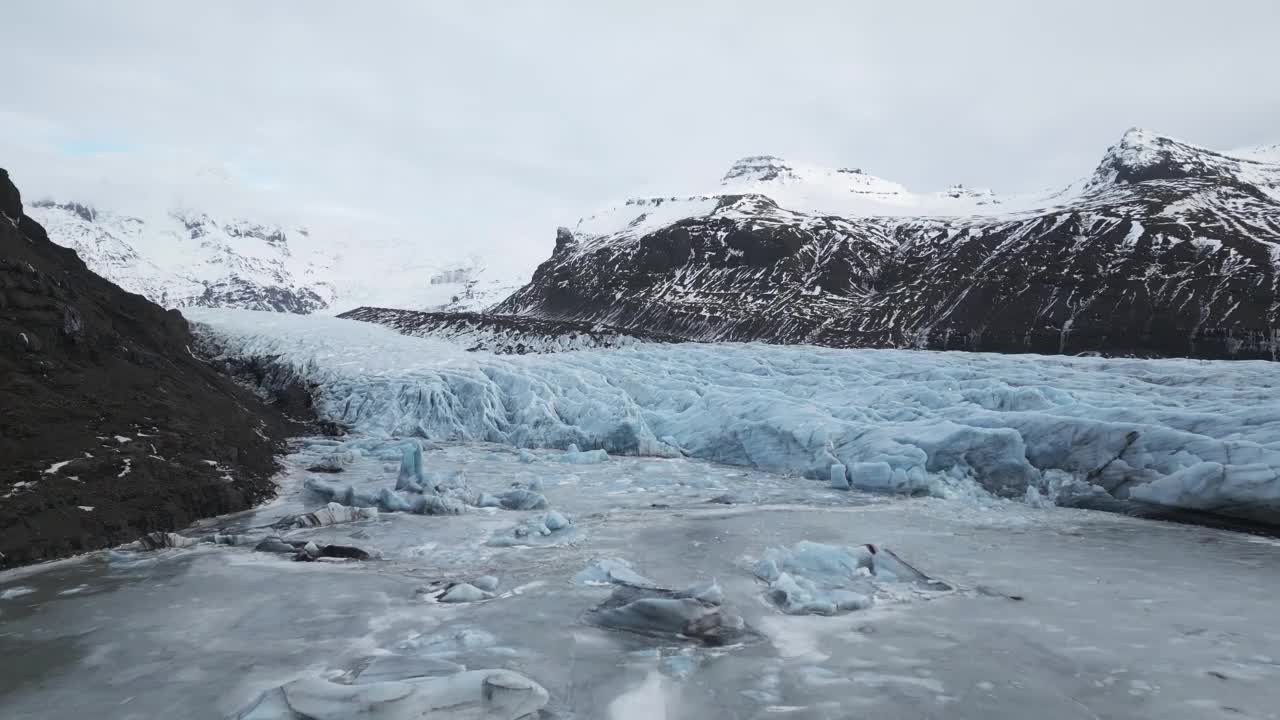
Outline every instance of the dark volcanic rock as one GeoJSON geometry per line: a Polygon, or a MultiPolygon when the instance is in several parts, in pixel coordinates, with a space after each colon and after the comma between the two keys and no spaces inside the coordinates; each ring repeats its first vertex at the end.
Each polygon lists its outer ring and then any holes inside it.
{"type": "Polygon", "coordinates": [[[568,320],[547,320],[534,317],[473,313],[434,313],[371,307],[362,307],[341,314],[337,317],[385,325],[405,335],[448,340],[464,344],[470,350],[481,350],[502,354],[522,354],[545,353],[579,349],[620,347],[640,342],[683,342],[679,337],[642,330],[626,331],[603,323],[568,320]]]}
{"type": "Polygon", "coordinates": [[[195,342],[182,315],[126,291],[89,271],[73,251],[50,243],[41,227],[23,214],[19,194],[4,170],[0,172],[0,400],[0,567],[18,565],[127,542],[149,533],[180,528],[202,517],[243,509],[275,492],[271,479],[283,438],[297,427],[195,355],[195,342]]]}
{"type": "MultiPolygon", "coordinates": [[[[1227,156],[1140,131],[1130,131],[1107,155],[1080,191],[1045,197],[1042,209],[961,217],[831,216],[795,211],[762,194],[720,194],[715,208],[639,234],[626,229],[610,235],[557,236],[556,250],[528,284],[494,309],[495,314],[610,324],[624,332],[654,332],[695,340],[806,343],[840,347],[908,347],[943,350],[1276,359],[1280,335],[1280,166],[1227,156]]],[[[726,178],[797,182],[783,161],[765,156],[740,161],[726,178]]],[[[1000,205],[983,193],[953,191],[943,195],[980,197],[976,204],[1000,205]]]]}

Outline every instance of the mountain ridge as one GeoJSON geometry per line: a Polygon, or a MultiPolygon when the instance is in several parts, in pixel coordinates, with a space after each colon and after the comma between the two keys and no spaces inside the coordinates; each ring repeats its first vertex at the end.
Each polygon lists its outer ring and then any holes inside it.
{"type": "Polygon", "coordinates": [[[627,203],[587,218],[557,238],[556,249],[527,285],[493,309],[498,313],[606,323],[623,329],[663,333],[694,340],[739,340],[863,347],[906,347],[1048,353],[1093,352],[1120,354],[1277,359],[1277,266],[1280,262],[1280,166],[1212,151],[1135,128],[1108,149],[1092,175],[1057,191],[1026,195],[941,198],[936,194],[905,193],[874,178],[857,182],[886,191],[872,203],[828,184],[793,181],[806,173],[772,156],[755,156],[730,168],[728,185],[717,193],[627,203]]]}

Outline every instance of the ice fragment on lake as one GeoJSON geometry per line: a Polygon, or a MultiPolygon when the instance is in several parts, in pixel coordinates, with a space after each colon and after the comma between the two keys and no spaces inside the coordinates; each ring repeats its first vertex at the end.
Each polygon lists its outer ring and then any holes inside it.
{"type": "Polygon", "coordinates": [[[571,521],[558,511],[552,510],[546,514],[544,521],[545,527],[549,530],[553,532],[566,528],[571,524],[571,521]]]}
{"type": "Polygon", "coordinates": [[[699,599],[688,594],[659,588],[618,585],[606,601],[588,612],[585,617],[588,622],[603,627],[657,637],[695,639],[711,645],[718,645],[736,641],[748,633],[742,618],[723,609],[720,604],[699,599]]]}
{"type": "Polygon", "coordinates": [[[135,543],[142,550],[155,550],[169,548],[188,548],[198,544],[198,540],[180,535],[176,533],[169,533],[156,531],[143,536],[135,543]]]}
{"type": "Polygon", "coordinates": [[[484,575],[472,580],[471,584],[476,587],[487,592],[492,592],[496,591],[499,584],[499,579],[491,575],[484,575]]]}
{"type": "Polygon", "coordinates": [[[465,504],[461,501],[454,498],[442,495],[427,494],[415,496],[411,502],[411,512],[416,514],[435,515],[459,515],[465,513],[465,504]]]}
{"type": "Polygon", "coordinates": [[[790,614],[817,614],[828,615],[863,609],[870,606],[879,582],[909,583],[921,590],[942,591],[949,590],[950,586],[926,576],[886,548],[867,545],[852,548],[802,541],[791,548],[770,548],[754,566],[756,576],[769,583],[768,597],[782,610],[790,614]]]}
{"type": "Polygon", "coordinates": [[[722,604],[724,599],[723,591],[718,582],[714,580],[697,584],[685,590],[683,594],[706,603],[718,605],[722,604]]]}
{"type": "Polygon", "coordinates": [[[289,528],[299,528],[322,527],[361,520],[376,519],[379,511],[375,507],[360,508],[345,506],[335,502],[330,502],[325,506],[311,513],[286,517],[276,523],[276,527],[289,528]]]}
{"type": "Polygon", "coordinates": [[[608,461],[609,457],[608,453],[602,449],[581,452],[566,452],[560,458],[561,462],[572,464],[596,464],[608,461]]]}
{"type": "Polygon", "coordinates": [[[0,591],[0,600],[9,600],[36,592],[33,588],[25,586],[15,586],[0,591]]]}
{"type": "Polygon", "coordinates": [[[475,506],[480,508],[497,507],[501,507],[502,503],[501,499],[488,493],[481,492],[476,497],[475,502],[475,506]]]}
{"type": "Polygon", "coordinates": [[[408,443],[403,449],[400,466],[398,472],[396,490],[414,490],[420,492],[422,487],[425,483],[423,469],[422,447],[416,442],[408,443]]]}
{"type": "Polygon", "coordinates": [[[496,533],[487,544],[494,547],[508,547],[522,545],[548,546],[569,544],[577,541],[579,537],[577,530],[571,526],[571,521],[559,512],[552,511],[544,516],[532,518],[512,529],[496,533]]]}
{"type": "Polygon", "coordinates": [[[843,464],[836,463],[830,466],[830,486],[835,489],[846,490],[850,489],[850,485],[846,468],[843,464]]]}
{"type": "Polygon", "coordinates": [[[518,458],[521,463],[535,463],[539,458],[533,453],[528,450],[523,449],[519,451],[518,458]]]}
{"type": "Polygon", "coordinates": [[[464,603],[475,602],[493,597],[491,593],[485,591],[469,583],[458,583],[450,588],[439,598],[439,602],[446,603],[464,603]]]}
{"type": "Polygon", "coordinates": [[[413,504],[408,500],[388,488],[384,488],[379,492],[378,501],[378,506],[382,511],[389,512],[412,512],[413,504]]]}
{"type": "Polygon", "coordinates": [[[624,584],[642,587],[657,587],[654,583],[636,572],[628,561],[615,558],[601,558],[595,560],[583,570],[574,576],[574,583],[585,585],[597,585],[624,584]]]}
{"type": "Polygon", "coordinates": [[[849,590],[820,588],[815,582],[806,578],[793,578],[788,572],[783,572],[770,584],[769,597],[787,614],[809,614],[832,615],[839,613],[864,609],[871,606],[873,601],[869,596],[849,590]]]}
{"type": "Polygon", "coordinates": [[[513,489],[500,496],[501,507],[511,510],[530,510],[545,509],[548,505],[547,499],[543,495],[523,489],[513,489]]]}
{"type": "Polygon", "coordinates": [[[324,456],[310,467],[307,470],[318,472],[328,472],[332,473],[341,472],[354,463],[357,457],[357,451],[352,451],[348,450],[331,453],[324,456]]]}
{"type": "Polygon", "coordinates": [[[549,700],[548,692],[535,682],[522,675],[507,670],[480,670],[461,672],[450,676],[350,685],[337,684],[319,676],[304,677],[264,693],[250,706],[236,715],[236,720],[346,720],[353,717],[368,718],[372,720],[416,720],[432,718],[465,720],[516,720],[538,712],[549,700]]]}

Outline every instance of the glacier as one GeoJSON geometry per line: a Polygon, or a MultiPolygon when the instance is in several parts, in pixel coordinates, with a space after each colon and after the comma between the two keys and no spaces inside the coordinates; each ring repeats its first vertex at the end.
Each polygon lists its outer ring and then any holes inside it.
{"type": "Polygon", "coordinates": [[[543,356],[499,356],[465,351],[456,345],[398,334],[381,326],[327,317],[300,317],[226,309],[198,309],[188,312],[198,333],[226,358],[266,360],[276,365],[272,378],[299,378],[316,387],[318,410],[327,418],[370,436],[501,443],[519,448],[584,448],[616,454],[695,458],[824,480],[843,464],[854,488],[948,497],[983,492],[1012,499],[1032,496],[1071,501],[1096,495],[1271,521],[1280,516],[1280,371],[1263,361],[1225,362],[840,349],[752,344],[651,345],[543,356]]]}

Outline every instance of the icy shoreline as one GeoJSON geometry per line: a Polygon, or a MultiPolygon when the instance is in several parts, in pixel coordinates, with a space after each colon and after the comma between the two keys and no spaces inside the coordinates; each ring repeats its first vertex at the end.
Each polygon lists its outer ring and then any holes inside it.
{"type": "Polygon", "coordinates": [[[1098,495],[1208,511],[1274,523],[1280,520],[1280,404],[1274,400],[1280,376],[1274,363],[1137,360],[783,347],[748,344],[649,346],[538,357],[496,357],[354,321],[225,310],[200,310],[189,313],[197,329],[231,358],[269,359],[279,372],[315,384],[320,415],[375,436],[411,436],[539,448],[600,448],[615,454],[685,456],[815,478],[830,478],[833,465],[844,465],[854,488],[948,496],[983,490],[1036,503],[1098,495]]]}

